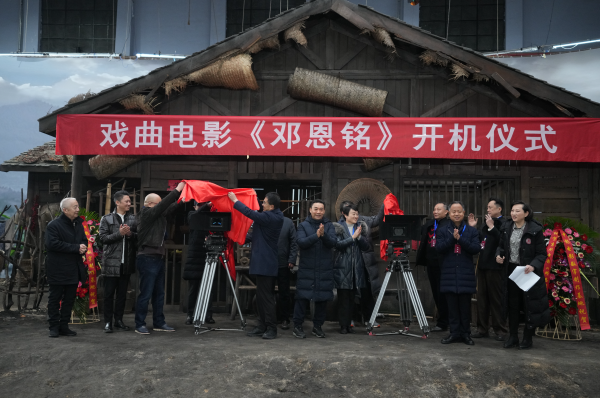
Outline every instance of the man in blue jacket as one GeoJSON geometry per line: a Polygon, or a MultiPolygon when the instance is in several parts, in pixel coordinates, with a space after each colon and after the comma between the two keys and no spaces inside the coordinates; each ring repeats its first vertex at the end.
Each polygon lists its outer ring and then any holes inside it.
{"type": "Polygon", "coordinates": [[[260,336],[264,339],[274,339],[277,335],[276,307],[274,293],[279,268],[278,257],[278,242],[283,223],[283,214],[279,208],[280,204],[280,196],[274,192],[268,192],[262,204],[263,212],[254,211],[250,209],[237,199],[233,192],[229,192],[228,196],[234,204],[233,208],[254,221],[252,237],[252,253],[249,274],[256,276],[256,287],[257,304],[259,315],[259,324],[247,335],[252,336],[260,336]]]}

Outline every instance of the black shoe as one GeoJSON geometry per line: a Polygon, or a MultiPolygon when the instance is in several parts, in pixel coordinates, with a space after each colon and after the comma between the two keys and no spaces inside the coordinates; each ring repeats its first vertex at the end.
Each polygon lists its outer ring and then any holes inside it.
{"type": "Polygon", "coordinates": [[[496,341],[503,342],[506,340],[506,336],[504,335],[496,335],[496,337],[494,338],[496,341]]]}
{"type": "Polygon", "coordinates": [[[114,324],[114,328],[120,329],[124,331],[126,331],[130,330],[130,327],[126,326],[123,322],[122,320],[115,320],[114,324]]]}
{"type": "Polygon", "coordinates": [[[193,317],[190,315],[189,314],[186,318],[185,325],[193,325],[193,317]]]}
{"type": "Polygon", "coordinates": [[[262,336],[262,338],[265,339],[275,339],[277,336],[277,329],[269,328],[268,327],[266,331],[262,336]]]}
{"type": "Polygon", "coordinates": [[[463,340],[464,339],[460,336],[452,335],[448,335],[447,337],[441,340],[441,343],[444,344],[448,344],[462,342],[463,340]]]}
{"type": "Polygon", "coordinates": [[[522,341],[521,342],[519,346],[519,349],[523,350],[532,348],[533,343],[532,341],[533,333],[528,331],[529,330],[525,330],[522,341]]]}
{"type": "Polygon", "coordinates": [[[67,327],[67,328],[59,330],[59,334],[62,336],[76,336],[77,334],[75,331],[71,330],[67,327]]]}
{"type": "Polygon", "coordinates": [[[474,345],[474,341],[471,338],[471,336],[464,336],[463,338],[463,342],[467,345],[474,345]]]}
{"type": "Polygon", "coordinates": [[[49,337],[55,338],[59,337],[59,333],[58,329],[57,329],[51,328],[53,329],[49,329],[49,337]]]}
{"type": "Polygon", "coordinates": [[[109,322],[105,324],[104,331],[106,333],[113,333],[113,327],[111,323],[109,322]]]}
{"type": "Polygon", "coordinates": [[[266,331],[266,329],[265,328],[255,327],[252,331],[247,333],[247,336],[254,337],[261,337],[266,331]]]}
{"type": "Polygon", "coordinates": [[[215,321],[212,317],[212,316],[206,318],[204,323],[209,324],[214,324],[215,322],[215,321]]]}
{"type": "Polygon", "coordinates": [[[284,320],[281,324],[281,329],[286,330],[288,330],[290,327],[290,322],[288,320],[284,320]]]}
{"type": "Polygon", "coordinates": [[[503,345],[504,348],[511,348],[519,346],[519,344],[518,335],[512,334],[510,334],[510,335],[503,345]]]}
{"type": "Polygon", "coordinates": [[[303,328],[302,326],[295,326],[293,330],[293,335],[298,338],[302,338],[302,339],[306,338],[306,334],[304,333],[303,328]]]}
{"type": "Polygon", "coordinates": [[[340,329],[340,334],[348,334],[348,328],[346,326],[342,326],[340,329]]]}
{"type": "Polygon", "coordinates": [[[319,338],[324,338],[326,337],[324,332],[322,330],[320,326],[316,327],[315,325],[312,330],[312,334],[319,338]]]}
{"type": "Polygon", "coordinates": [[[350,334],[352,334],[356,333],[354,327],[350,326],[348,327],[347,328],[347,332],[350,334]]]}
{"type": "Polygon", "coordinates": [[[438,326],[433,327],[430,331],[433,332],[444,332],[448,330],[447,328],[443,328],[438,326]]]}
{"type": "Polygon", "coordinates": [[[489,333],[482,333],[478,331],[474,333],[469,337],[474,338],[490,338],[489,333]]]}

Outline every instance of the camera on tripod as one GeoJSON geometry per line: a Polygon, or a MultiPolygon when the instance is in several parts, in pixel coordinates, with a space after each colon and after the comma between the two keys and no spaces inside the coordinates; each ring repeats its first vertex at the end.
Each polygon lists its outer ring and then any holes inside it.
{"type": "Polygon", "coordinates": [[[384,220],[380,228],[380,236],[382,240],[388,240],[388,253],[394,251],[394,249],[400,248],[405,251],[410,250],[410,240],[420,240],[420,232],[422,221],[427,216],[421,215],[386,215],[384,220]]]}
{"type": "Polygon", "coordinates": [[[225,250],[227,243],[224,233],[230,231],[231,227],[231,212],[197,212],[190,217],[190,230],[197,230],[212,233],[208,235],[204,244],[208,252],[215,252],[219,253],[225,250]]]}

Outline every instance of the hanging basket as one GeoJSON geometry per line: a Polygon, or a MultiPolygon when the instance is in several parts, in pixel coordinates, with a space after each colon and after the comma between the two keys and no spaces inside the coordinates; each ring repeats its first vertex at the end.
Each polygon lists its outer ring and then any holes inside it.
{"type": "Polygon", "coordinates": [[[72,324],[84,324],[95,323],[100,322],[100,318],[99,314],[98,307],[95,307],[91,309],[91,313],[90,313],[83,319],[81,319],[72,312],[71,315],[71,319],[69,323],[72,324]]]}
{"type": "Polygon", "coordinates": [[[536,329],[536,335],[540,337],[558,340],[569,341],[578,341],[582,340],[581,330],[579,320],[576,315],[570,315],[567,317],[568,323],[564,326],[557,317],[554,318],[554,322],[547,324],[543,329],[539,328],[536,329]]]}

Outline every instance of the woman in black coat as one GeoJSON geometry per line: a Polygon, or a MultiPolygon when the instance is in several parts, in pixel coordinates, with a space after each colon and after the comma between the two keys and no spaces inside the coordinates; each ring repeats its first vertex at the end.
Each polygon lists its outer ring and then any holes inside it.
{"type": "Polygon", "coordinates": [[[496,262],[507,265],[507,293],[504,305],[508,308],[509,326],[510,336],[504,344],[504,348],[510,348],[518,346],[522,349],[528,349],[532,347],[532,338],[536,327],[542,327],[550,321],[550,312],[543,269],[544,263],[547,255],[542,225],[533,219],[533,211],[529,205],[518,200],[512,205],[511,214],[511,220],[505,223],[501,232],[501,238],[497,253],[496,262]],[[517,266],[525,266],[525,274],[533,272],[541,278],[526,292],[522,291],[509,277],[517,266]],[[526,322],[522,341],[519,345],[518,333],[520,309],[524,309],[526,322]]]}
{"type": "MultiPolygon", "coordinates": [[[[198,295],[205,267],[207,252],[204,243],[209,231],[193,230],[190,233],[186,261],[183,272],[183,279],[188,281],[188,299],[186,325],[192,325],[198,295]]],[[[209,212],[212,206],[210,202],[201,205],[195,202],[194,209],[196,210],[188,212],[188,224],[191,217],[200,212],[209,212]]],[[[205,323],[215,323],[212,317],[212,302],[215,297],[215,291],[212,289],[205,319],[205,323]]]]}
{"type": "MultiPolygon", "coordinates": [[[[364,222],[358,222],[359,216],[357,206],[353,204],[343,209],[345,220],[339,223],[334,223],[337,241],[334,256],[334,279],[338,300],[338,316],[341,334],[354,333],[351,323],[354,305],[355,293],[357,289],[361,295],[370,293],[367,289],[367,274],[362,253],[368,250],[370,246],[367,240],[368,228],[364,222]]],[[[372,314],[363,314],[366,320],[372,314]]]]}
{"type": "Polygon", "coordinates": [[[475,267],[473,261],[473,255],[479,253],[481,249],[478,233],[476,229],[466,224],[464,220],[465,214],[465,208],[461,202],[455,201],[450,206],[449,213],[451,222],[447,224],[445,228],[438,228],[436,235],[436,249],[442,258],[442,264],[440,284],[440,293],[445,294],[448,306],[450,335],[443,339],[441,344],[448,344],[461,341],[468,345],[473,345],[474,343],[470,336],[471,304],[471,297],[476,291],[475,267]]]}

